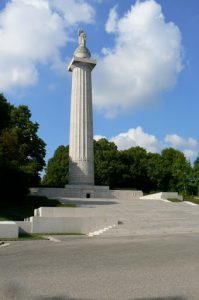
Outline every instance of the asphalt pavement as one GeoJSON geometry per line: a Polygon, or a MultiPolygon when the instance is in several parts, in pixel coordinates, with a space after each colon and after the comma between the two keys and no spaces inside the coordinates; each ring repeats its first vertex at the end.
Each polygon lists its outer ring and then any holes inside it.
{"type": "Polygon", "coordinates": [[[120,221],[119,225],[99,236],[94,237],[80,236],[54,236],[60,241],[56,242],[46,240],[34,241],[22,241],[12,242],[8,245],[0,248],[0,299],[7,300],[19,299],[23,300],[62,299],[97,299],[172,300],[199,300],[199,207],[189,205],[185,203],[169,203],[161,201],[137,201],[131,202],[120,201],[109,205],[96,207],[94,204],[90,203],[93,215],[103,214],[103,210],[109,215],[117,216],[120,221]]]}

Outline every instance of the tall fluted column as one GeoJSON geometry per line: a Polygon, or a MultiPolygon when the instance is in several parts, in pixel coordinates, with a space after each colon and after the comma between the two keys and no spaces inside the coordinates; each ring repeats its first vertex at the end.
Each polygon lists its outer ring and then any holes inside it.
{"type": "Polygon", "coordinates": [[[92,89],[91,70],[96,66],[96,61],[90,58],[90,51],[86,48],[85,43],[83,45],[80,43],[68,68],[69,71],[72,72],[72,83],[71,104],[70,127],[69,163],[69,184],[90,185],[94,185],[94,165],[93,142],[93,125],[92,102],[92,89]]]}

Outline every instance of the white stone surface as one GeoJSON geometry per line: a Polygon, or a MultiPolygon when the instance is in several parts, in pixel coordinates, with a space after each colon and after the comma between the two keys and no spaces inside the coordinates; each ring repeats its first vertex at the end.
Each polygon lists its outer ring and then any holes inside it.
{"type": "Polygon", "coordinates": [[[0,238],[18,238],[18,227],[16,223],[12,221],[0,221],[0,238]]]}
{"type": "Polygon", "coordinates": [[[90,232],[96,231],[109,226],[112,226],[117,223],[117,219],[108,217],[77,217],[79,218],[71,217],[31,217],[30,220],[32,224],[32,233],[76,233],[87,234],[90,232]]]}
{"type": "Polygon", "coordinates": [[[120,199],[135,199],[139,198],[143,196],[143,192],[142,191],[132,190],[110,190],[112,198],[115,199],[113,198],[120,199]]]}
{"type": "Polygon", "coordinates": [[[130,190],[109,190],[109,186],[100,186],[78,185],[66,185],[66,187],[64,188],[31,188],[30,191],[31,195],[37,195],[44,196],[52,198],[60,198],[64,197],[73,198],[87,198],[87,194],[89,194],[90,198],[119,199],[126,199],[130,200],[139,198],[144,195],[142,191],[130,190]]]}
{"type": "Polygon", "coordinates": [[[66,185],[66,187],[64,188],[31,188],[30,191],[31,195],[37,195],[55,198],[61,197],[82,198],[86,198],[88,193],[90,196],[90,198],[111,198],[111,194],[109,190],[109,187],[103,186],[80,185],[66,185]]]}
{"type": "Polygon", "coordinates": [[[85,44],[85,40],[78,48],[75,53],[78,53],[78,57],[74,55],[73,59],[69,65],[68,69],[72,74],[72,84],[71,103],[70,126],[69,171],[69,184],[83,184],[94,185],[94,164],[93,141],[93,124],[92,101],[92,89],[91,70],[96,66],[96,61],[90,58],[90,53],[85,44]]]}
{"type": "Polygon", "coordinates": [[[152,199],[156,200],[160,199],[158,200],[166,199],[170,199],[174,198],[179,200],[182,201],[183,201],[183,197],[176,192],[159,192],[161,193],[156,193],[140,197],[140,199],[150,199],[148,200],[152,199]]]}
{"type": "Polygon", "coordinates": [[[15,221],[18,227],[19,231],[19,233],[31,233],[31,222],[27,221],[15,221]]]}
{"type": "Polygon", "coordinates": [[[41,207],[39,208],[34,210],[34,216],[41,217],[80,217],[84,216],[85,217],[91,217],[92,215],[93,210],[89,209],[91,208],[72,207],[41,207]]]}

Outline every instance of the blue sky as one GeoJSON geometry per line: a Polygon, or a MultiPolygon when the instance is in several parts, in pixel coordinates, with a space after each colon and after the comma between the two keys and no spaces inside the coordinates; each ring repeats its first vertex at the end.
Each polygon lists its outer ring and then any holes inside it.
{"type": "Polygon", "coordinates": [[[0,0],[0,89],[11,103],[16,105],[25,104],[29,106],[32,112],[32,119],[40,124],[39,134],[47,144],[47,152],[46,159],[51,158],[57,146],[69,143],[69,124],[70,108],[71,74],[67,72],[67,66],[77,45],[77,28],[85,29],[87,36],[87,46],[98,63],[93,73],[94,134],[97,138],[103,136],[115,142],[120,150],[133,146],[139,145],[153,152],[160,152],[163,148],[171,146],[184,152],[188,159],[192,161],[198,156],[199,146],[198,116],[199,104],[199,90],[198,85],[199,71],[199,38],[198,34],[199,22],[199,0],[150,0],[146,1],[122,0],[115,1],[111,0],[0,0]]]}

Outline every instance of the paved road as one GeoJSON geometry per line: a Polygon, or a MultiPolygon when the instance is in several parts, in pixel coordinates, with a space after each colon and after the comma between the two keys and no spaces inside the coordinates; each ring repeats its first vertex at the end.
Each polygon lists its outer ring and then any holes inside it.
{"type": "Polygon", "coordinates": [[[33,299],[37,300],[42,299],[132,299],[146,300],[151,299],[156,300],[160,299],[177,300],[199,299],[199,235],[195,233],[187,234],[160,235],[117,237],[70,237],[60,236],[61,242],[39,241],[13,242],[7,247],[0,248],[0,299],[33,299]]]}
{"type": "Polygon", "coordinates": [[[90,238],[85,236],[59,236],[60,242],[41,241],[11,242],[10,246],[0,248],[0,300],[11,300],[74,299],[109,299],[164,300],[199,300],[199,206],[191,206],[185,203],[170,203],[154,200],[139,200],[127,201],[123,200],[109,201],[95,201],[91,199],[86,202],[87,207],[78,210],[78,215],[106,216],[112,216],[123,223],[99,236],[90,238]]]}

